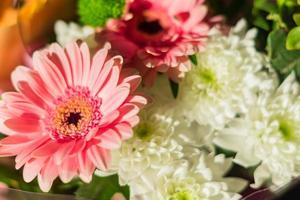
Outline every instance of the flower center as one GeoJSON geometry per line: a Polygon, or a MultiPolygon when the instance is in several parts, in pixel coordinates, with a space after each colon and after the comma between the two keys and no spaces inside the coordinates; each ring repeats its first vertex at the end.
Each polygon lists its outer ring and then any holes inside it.
{"type": "Polygon", "coordinates": [[[136,10],[132,18],[128,20],[125,33],[128,37],[130,39],[142,46],[158,46],[172,43],[171,39],[175,37],[173,34],[169,34],[174,28],[171,21],[169,17],[164,10],[152,9],[147,9],[145,10],[136,10]]]}
{"type": "Polygon", "coordinates": [[[191,195],[188,191],[180,191],[178,192],[171,197],[170,200],[193,200],[192,196],[191,195]]]}
{"type": "Polygon", "coordinates": [[[67,122],[70,126],[70,124],[74,124],[76,127],[78,123],[81,118],[81,113],[77,112],[73,113],[74,112],[71,112],[67,119],[67,122]]]}
{"type": "Polygon", "coordinates": [[[279,122],[279,130],[284,138],[286,139],[290,139],[293,135],[294,131],[294,128],[291,122],[283,120],[279,122]]]}
{"type": "Polygon", "coordinates": [[[198,75],[200,79],[204,84],[209,85],[215,85],[217,81],[217,79],[215,73],[211,70],[210,69],[201,67],[199,70],[199,71],[198,75]]]}
{"type": "Polygon", "coordinates": [[[147,19],[145,19],[139,23],[138,26],[138,30],[146,34],[151,35],[155,35],[162,32],[163,31],[163,27],[160,25],[160,21],[159,20],[147,21],[147,19]]]}
{"type": "Polygon", "coordinates": [[[215,94],[218,92],[220,92],[222,88],[220,82],[219,84],[218,78],[216,74],[212,69],[205,67],[200,66],[200,67],[195,68],[195,69],[194,73],[190,73],[191,75],[190,80],[192,81],[193,85],[192,89],[197,93],[201,94],[201,98],[204,94],[204,96],[215,94]]]}
{"type": "Polygon", "coordinates": [[[152,133],[154,132],[154,128],[152,124],[149,122],[140,122],[134,130],[135,133],[137,137],[143,140],[146,140],[151,137],[152,133]]]}
{"type": "MultiPolygon", "coordinates": [[[[186,179],[181,182],[177,182],[175,179],[174,183],[172,180],[169,186],[167,191],[168,195],[168,200],[195,200],[197,199],[200,198],[200,196],[197,198],[197,192],[193,190],[195,186],[195,183],[194,181],[190,179],[186,179]]],[[[196,186],[197,187],[199,187],[199,185],[196,186]]]]}
{"type": "Polygon", "coordinates": [[[56,107],[51,113],[51,118],[49,128],[52,137],[57,140],[62,141],[73,139],[77,139],[83,137],[88,134],[91,129],[97,127],[102,116],[100,112],[101,99],[94,97],[90,96],[90,92],[87,88],[76,87],[67,90],[65,96],[58,98],[55,103],[56,107]]]}

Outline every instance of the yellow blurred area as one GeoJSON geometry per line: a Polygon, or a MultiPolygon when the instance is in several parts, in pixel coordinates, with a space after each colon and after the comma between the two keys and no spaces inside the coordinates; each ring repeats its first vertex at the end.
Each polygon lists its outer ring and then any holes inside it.
{"type": "Polygon", "coordinates": [[[18,65],[22,64],[26,53],[25,48],[34,45],[48,42],[50,37],[53,32],[53,27],[56,20],[61,19],[68,21],[76,17],[76,0],[25,0],[22,6],[18,9],[14,7],[17,0],[0,0],[0,90],[8,90],[12,89],[10,79],[10,75],[13,69],[18,65]]]}
{"type": "Polygon", "coordinates": [[[17,10],[12,7],[12,0],[2,0],[0,3],[0,90],[6,90],[11,89],[10,78],[10,73],[16,65],[21,64],[22,57],[24,54],[25,50],[22,43],[17,24],[17,10]]]}
{"type": "Polygon", "coordinates": [[[34,43],[38,41],[45,40],[45,35],[48,35],[52,33],[54,24],[57,19],[62,19],[67,21],[73,19],[76,14],[76,0],[27,0],[25,4],[20,11],[19,20],[22,36],[26,44],[30,44],[34,43]]]}

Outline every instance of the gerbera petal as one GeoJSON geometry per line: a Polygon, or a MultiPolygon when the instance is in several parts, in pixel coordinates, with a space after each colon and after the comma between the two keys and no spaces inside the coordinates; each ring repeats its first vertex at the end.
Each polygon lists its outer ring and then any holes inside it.
{"type": "MultiPolygon", "coordinates": [[[[20,102],[21,103],[17,102],[12,104],[7,104],[7,109],[9,109],[13,114],[14,112],[14,116],[23,117],[28,117],[32,116],[31,118],[39,119],[45,117],[48,113],[44,110],[37,106],[33,104],[20,102]]],[[[1,113],[1,108],[0,111],[1,113]]]]}
{"type": "Polygon", "coordinates": [[[121,135],[119,133],[112,129],[109,129],[104,132],[101,132],[101,134],[95,138],[100,141],[97,145],[103,148],[110,149],[118,149],[120,147],[121,143],[121,135]]]}
{"type": "Polygon", "coordinates": [[[95,169],[95,165],[89,160],[87,155],[83,152],[78,154],[79,173],[80,178],[85,182],[88,183],[92,180],[92,176],[95,169]]]}
{"type": "Polygon", "coordinates": [[[17,146],[22,146],[23,148],[23,150],[19,153],[17,155],[15,159],[16,163],[16,169],[18,169],[22,167],[25,163],[31,159],[31,155],[30,155],[32,152],[33,151],[41,145],[45,143],[48,140],[50,140],[46,137],[42,137],[40,138],[34,139],[29,142],[25,144],[20,144],[17,146]]]}
{"type": "Polygon", "coordinates": [[[45,164],[47,160],[47,158],[40,158],[38,159],[32,159],[27,162],[24,166],[23,171],[23,177],[25,182],[31,182],[38,174],[38,173],[45,164]]]}
{"type": "Polygon", "coordinates": [[[106,115],[105,116],[105,117],[101,119],[99,126],[101,127],[105,127],[108,126],[108,125],[113,123],[120,115],[119,111],[115,111],[110,113],[106,115]]]}
{"type": "Polygon", "coordinates": [[[51,158],[41,170],[39,174],[38,175],[38,182],[40,187],[43,192],[48,192],[50,189],[53,183],[54,179],[58,176],[58,172],[57,168],[54,163],[52,159],[51,158]]]}
{"type": "Polygon", "coordinates": [[[102,113],[105,115],[110,113],[115,110],[122,105],[127,98],[129,94],[130,90],[130,88],[125,86],[120,86],[112,90],[111,94],[107,97],[109,98],[103,98],[103,103],[101,109],[102,113]]]}
{"type": "Polygon", "coordinates": [[[130,85],[130,89],[132,92],[135,91],[140,84],[142,79],[141,78],[139,75],[134,75],[124,78],[120,84],[124,83],[128,83],[130,85]]]}
{"type": "MultiPolygon", "coordinates": [[[[93,56],[92,63],[89,75],[89,85],[92,89],[94,85],[95,86],[97,79],[104,78],[106,78],[107,77],[102,75],[100,78],[100,73],[102,70],[106,57],[108,53],[108,49],[104,48],[100,50],[93,56]]],[[[104,70],[108,70],[110,69],[106,69],[104,70]]]]}
{"type": "Polygon", "coordinates": [[[110,156],[108,154],[107,150],[105,150],[102,148],[98,147],[94,145],[87,150],[87,154],[89,158],[94,164],[98,169],[105,170],[108,168],[108,164],[110,160],[110,156]]]}
{"type": "Polygon", "coordinates": [[[125,140],[131,138],[133,134],[133,131],[130,124],[126,123],[120,123],[116,125],[114,129],[115,129],[115,131],[119,133],[120,136],[121,134],[122,139],[125,140]]]}
{"type": "Polygon", "coordinates": [[[51,55],[48,55],[48,57],[52,62],[56,64],[56,65],[61,71],[64,75],[67,85],[70,86],[74,85],[72,74],[71,65],[70,65],[67,57],[62,47],[60,46],[56,43],[55,43],[50,46],[51,55]]]}
{"type": "Polygon", "coordinates": [[[71,181],[77,174],[77,167],[78,165],[76,157],[72,157],[64,161],[58,168],[58,170],[59,176],[63,183],[67,183],[71,181]]]}
{"type": "Polygon", "coordinates": [[[89,79],[89,75],[91,63],[91,59],[90,54],[88,47],[86,43],[82,43],[80,47],[82,59],[83,67],[82,81],[82,85],[84,86],[88,86],[89,79]]]}
{"type": "Polygon", "coordinates": [[[33,55],[33,62],[35,67],[36,65],[36,70],[38,71],[40,76],[45,83],[47,83],[47,86],[53,95],[58,96],[64,92],[64,91],[67,87],[67,85],[63,76],[60,71],[54,63],[45,56],[41,55],[43,53],[37,52],[36,51],[33,55]]]}
{"type": "Polygon", "coordinates": [[[6,103],[22,102],[29,102],[25,100],[24,101],[24,97],[23,95],[16,92],[7,92],[2,94],[1,93],[2,100],[6,103]]]}
{"type": "Polygon", "coordinates": [[[13,145],[16,144],[25,143],[31,141],[31,139],[25,136],[15,135],[11,135],[13,136],[9,136],[1,140],[0,143],[1,146],[13,145]]]}
{"type": "Polygon", "coordinates": [[[46,87],[44,82],[39,75],[39,74],[28,68],[26,67],[20,66],[14,70],[12,74],[12,79],[13,83],[15,86],[16,87],[19,82],[27,82],[32,91],[34,91],[34,93],[45,101],[49,106],[49,104],[51,105],[53,101],[53,97],[49,92],[46,87]]]}
{"type": "Polygon", "coordinates": [[[139,111],[139,109],[136,105],[132,104],[125,104],[121,107],[120,107],[119,111],[121,114],[120,113],[120,118],[117,120],[124,121],[125,121],[130,118],[136,116],[139,111]]]}
{"type": "Polygon", "coordinates": [[[112,59],[105,64],[102,71],[101,72],[99,77],[101,77],[102,78],[98,79],[94,86],[94,88],[95,94],[96,94],[100,97],[105,97],[109,95],[110,94],[109,91],[110,91],[116,87],[119,79],[120,70],[118,66],[114,66],[114,60],[112,59]]]}
{"type": "Polygon", "coordinates": [[[71,141],[67,143],[66,143],[55,152],[54,157],[54,161],[57,165],[61,165],[65,158],[70,153],[73,148],[75,144],[75,141],[71,141]]]}
{"type": "Polygon", "coordinates": [[[192,9],[190,13],[190,17],[188,19],[185,23],[183,27],[184,30],[188,31],[195,26],[197,26],[198,23],[201,22],[206,15],[208,10],[206,6],[200,5],[198,5],[192,9]]]}
{"type": "Polygon", "coordinates": [[[129,96],[127,100],[131,103],[134,104],[140,108],[144,107],[147,103],[148,101],[148,99],[143,96],[139,95],[135,95],[133,96],[129,96]]]}
{"type": "Polygon", "coordinates": [[[43,99],[39,96],[32,90],[27,82],[21,81],[22,82],[17,82],[15,88],[21,93],[30,101],[36,105],[42,108],[47,108],[47,105],[43,99]]]}
{"type": "Polygon", "coordinates": [[[82,60],[82,56],[79,48],[76,42],[72,42],[72,43],[67,44],[65,50],[67,57],[69,61],[70,66],[72,66],[72,69],[71,67],[73,82],[74,86],[81,85],[83,72],[82,60]]]}
{"type": "Polygon", "coordinates": [[[50,141],[48,142],[35,150],[35,151],[32,152],[31,156],[34,157],[38,158],[48,156],[52,156],[56,151],[57,153],[59,146],[60,148],[60,144],[58,142],[54,141],[50,141]]]}
{"type": "Polygon", "coordinates": [[[79,152],[83,151],[86,145],[86,141],[83,139],[78,140],[76,141],[74,147],[73,145],[73,149],[69,153],[70,156],[73,156],[79,152]]]}
{"type": "Polygon", "coordinates": [[[7,120],[4,121],[4,123],[6,126],[8,128],[16,132],[25,133],[31,133],[41,131],[41,128],[40,123],[38,119],[34,119],[26,117],[17,117],[15,118],[11,118],[7,120]]]}

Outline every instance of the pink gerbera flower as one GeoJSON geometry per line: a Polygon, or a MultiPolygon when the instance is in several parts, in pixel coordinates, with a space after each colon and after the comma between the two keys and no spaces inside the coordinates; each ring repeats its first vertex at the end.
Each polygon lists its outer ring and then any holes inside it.
{"type": "Polygon", "coordinates": [[[79,176],[84,182],[89,182],[95,169],[106,170],[110,162],[110,149],[119,148],[121,141],[130,138],[133,134],[132,129],[139,121],[137,114],[142,106],[146,104],[146,98],[133,93],[140,82],[140,76],[131,74],[130,69],[121,70],[122,58],[118,56],[107,59],[108,47],[100,49],[91,60],[88,46],[84,43],[79,46],[75,43],[71,43],[64,49],[55,43],[47,49],[33,54],[33,69],[20,66],[12,73],[12,81],[17,92],[8,92],[3,94],[0,109],[0,131],[8,136],[0,141],[0,156],[16,156],[16,168],[18,169],[24,166],[23,175],[25,181],[30,183],[37,175],[39,185],[43,191],[49,191],[54,179],[59,176],[63,182],[68,182],[75,176],[79,176]]]}
{"type": "Polygon", "coordinates": [[[112,44],[113,49],[117,52],[125,56],[126,61],[134,62],[144,78],[146,84],[150,85],[154,82],[157,72],[166,72],[170,78],[176,81],[184,76],[184,73],[190,70],[191,66],[188,56],[193,54],[202,48],[207,37],[210,25],[206,17],[207,11],[207,7],[203,4],[204,0],[132,0],[128,5],[128,13],[120,20],[112,20],[107,26],[108,29],[99,34],[99,39],[109,40],[112,44]]]}

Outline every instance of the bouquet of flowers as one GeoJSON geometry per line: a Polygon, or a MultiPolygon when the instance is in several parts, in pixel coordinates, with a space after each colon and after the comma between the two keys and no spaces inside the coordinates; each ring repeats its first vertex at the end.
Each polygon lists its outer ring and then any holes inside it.
{"type": "Polygon", "coordinates": [[[292,0],[120,0],[26,0],[22,1],[2,0],[0,4],[0,85],[1,90],[0,113],[0,157],[0,165],[1,199],[31,199],[144,200],[210,200],[267,199],[279,190],[298,178],[300,171],[300,0],[292,0]]]}

